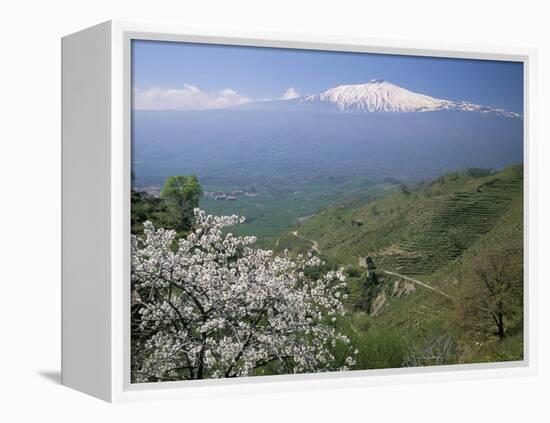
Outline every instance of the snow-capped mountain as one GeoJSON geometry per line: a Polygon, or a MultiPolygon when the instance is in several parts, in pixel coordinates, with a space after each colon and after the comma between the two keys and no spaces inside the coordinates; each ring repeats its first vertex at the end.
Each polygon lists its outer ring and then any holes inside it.
{"type": "Polygon", "coordinates": [[[445,100],[437,99],[426,95],[415,93],[383,80],[372,80],[364,84],[342,85],[329,89],[317,95],[303,97],[300,101],[304,103],[313,102],[325,102],[333,104],[341,111],[376,112],[414,112],[431,111],[451,108],[452,102],[445,100]]]}
{"type": "MultiPolygon", "coordinates": [[[[386,81],[376,79],[363,84],[343,85],[331,88],[316,95],[304,96],[289,100],[280,100],[268,102],[270,106],[279,109],[290,108],[294,110],[309,109],[335,110],[341,112],[361,113],[376,112],[410,112],[453,111],[476,112],[483,114],[497,115],[514,118],[521,118],[519,114],[494,107],[479,105],[465,101],[458,102],[449,100],[435,98],[424,94],[416,93],[386,81]]],[[[252,108],[260,103],[253,103],[247,108],[252,108]]]]}

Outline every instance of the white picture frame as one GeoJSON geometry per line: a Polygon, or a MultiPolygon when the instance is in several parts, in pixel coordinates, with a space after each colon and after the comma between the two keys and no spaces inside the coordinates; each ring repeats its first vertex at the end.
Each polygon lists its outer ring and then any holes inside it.
{"type": "Polygon", "coordinates": [[[171,398],[186,399],[199,396],[319,389],[360,386],[534,375],[536,371],[536,283],[535,267],[536,171],[535,167],[536,143],[534,139],[536,52],[532,49],[427,42],[298,34],[246,32],[110,21],[65,37],[62,41],[62,167],[62,384],[110,402],[171,398]],[[129,321],[130,283],[130,108],[131,104],[130,45],[132,39],[140,39],[238,45],[477,59],[516,61],[524,63],[524,164],[525,168],[524,211],[525,291],[524,360],[515,362],[375,370],[212,380],[130,384],[130,325],[129,321]]]}

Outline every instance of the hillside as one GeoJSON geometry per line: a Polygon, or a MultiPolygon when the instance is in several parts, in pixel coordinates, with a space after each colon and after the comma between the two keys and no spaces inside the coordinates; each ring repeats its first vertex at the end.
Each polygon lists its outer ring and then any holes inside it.
{"type": "Polygon", "coordinates": [[[485,174],[481,171],[468,171],[449,174],[430,183],[424,183],[412,188],[402,186],[400,190],[374,202],[357,208],[336,206],[325,210],[305,222],[299,229],[300,235],[316,240],[324,253],[350,264],[356,264],[358,257],[372,256],[378,264],[389,270],[409,275],[430,275],[453,260],[491,231],[514,205],[522,198],[523,171],[521,166],[512,166],[497,174],[485,174]]]}
{"type": "MultiPolygon", "coordinates": [[[[480,258],[492,253],[503,254],[503,250],[514,251],[514,262],[512,270],[520,272],[522,265],[523,217],[523,166],[511,166],[498,173],[478,170],[469,170],[449,174],[434,181],[400,189],[366,205],[341,205],[324,210],[303,223],[296,231],[280,239],[278,249],[289,248],[294,251],[305,251],[315,245],[330,265],[345,265],[348,271],[350,315],[343,325],[368,354],[364,358],[365,365],[373,367],[390,367],[414,362],[418,365],[418,357],[442,349],[437,355],[440,359],[423,361],[422,365],[515,360],[522,358],[523,336],[521,307],[517,305],[507,319],[508,333],[505,339],[462,329],[459,315],[467,305],[463,300],[472,282],[472,270],[479,266],[480,258]],[[367,255],[377,268],[369,273],[359,261],[367,255]],[[373,343],[381,343],[376,352],[372,353],[373,343]],[[385,360],[386,356],[394,357],[393,361],[385,360]]],[[[521,303],[521,292],[514,294],[514,304],[521,303]]]]}

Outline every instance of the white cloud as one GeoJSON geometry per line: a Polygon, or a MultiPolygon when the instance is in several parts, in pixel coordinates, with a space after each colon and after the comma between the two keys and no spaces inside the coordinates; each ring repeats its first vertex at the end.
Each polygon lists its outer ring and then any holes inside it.
{"type": "Polygon", "coordinates": [[[300,97],[301,95],[295,88],[291,87],[286,90],[286,91],[280,99],[283,100],[288,100],[300,97]]]}
{"type": "Polygon", "coordinates": [[[147,89],[141,89],[136,87],[134,90],[134,109],[165,110],[199,110],[221,108],[229,107],[247,103],[251,101],[248,97],[242,96],[232,89],[228,88],[212,93],[207,93],[192,85],[184,84],[182,89],[166,89],[154,87],[147,89]]]}

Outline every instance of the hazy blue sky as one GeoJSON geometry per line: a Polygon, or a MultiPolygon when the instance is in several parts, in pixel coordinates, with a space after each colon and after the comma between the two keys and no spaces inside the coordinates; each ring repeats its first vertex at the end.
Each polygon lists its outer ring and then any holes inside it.
{"type": "Polygon", "coordinates": [[[384,79],[409,90],[444,99],[470,101],[477,104],[493,106],[523,114],[523,67],[522,63],[473,60],[431,58],[406,56],[279,49],[148,41],[134,41],[132,46],[134,98],[136,108],[206,108],[237,104],[249,101],[280,98],[284,95],[313,94],[341,84],[363,83],[373,79],[384,79]]]}

